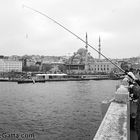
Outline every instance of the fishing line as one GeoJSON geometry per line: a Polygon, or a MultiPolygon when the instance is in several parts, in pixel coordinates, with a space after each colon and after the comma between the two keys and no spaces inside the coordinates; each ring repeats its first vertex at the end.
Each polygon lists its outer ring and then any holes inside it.
{"type": "Polygon", "coordinates": [[[42,15],[43,16],[44,16],[52,21],[67,31],[71,34],[73,35],[80,40],[85,43],[87,43],[88,46],[98,53],[102,54],[100,55],[102,56],[107,60],[110,62],[124,73],[126,74],[125,71],[116,64],[113,62],[103,54],[96,49],[92,46],[89,44],[84,40],[73,32],[58,22],[52,18],[42,12],[39,11],[35,9],[25,5],[23,5],[23,9],[24,7],[29,9],[33,11],[42,15]]]}

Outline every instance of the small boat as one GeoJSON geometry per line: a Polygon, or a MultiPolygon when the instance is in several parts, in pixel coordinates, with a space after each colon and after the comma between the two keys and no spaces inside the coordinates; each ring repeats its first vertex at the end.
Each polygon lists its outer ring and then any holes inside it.
{"type": "Polygon", "coordinates": [[[46,81],[42,79],[43,80],[39,80],[35,79],[36,80],[32,79],[21,79],[17,81],[18,84],[27,83],[33,83],[33,84],[41,82],[42,83],[44,83],[46,81]]]}
{"type": "Polygon", "coordinates": [[[0,78],[0,81],[4,82],[5,81],[9,81],[9,78],[0,78]]]}

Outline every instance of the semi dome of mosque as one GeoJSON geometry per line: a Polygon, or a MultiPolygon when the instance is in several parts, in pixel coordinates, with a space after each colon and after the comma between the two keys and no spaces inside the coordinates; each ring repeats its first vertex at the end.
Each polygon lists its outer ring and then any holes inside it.
{"type": "Polygon", "coordinates": [[[77,53],[77,55],[76,53],[74,57],[76,58],[80,58],[81,56],[81,55],[77,53]]]}

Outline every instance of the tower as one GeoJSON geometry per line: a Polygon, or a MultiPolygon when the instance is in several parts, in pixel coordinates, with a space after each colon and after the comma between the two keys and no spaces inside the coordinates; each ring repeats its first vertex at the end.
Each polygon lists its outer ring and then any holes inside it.
{"type": "Polygon", "coordinates": [[[98,48],[99,54],[99,61],[101,58],[101,40],[99,35],[99,50],[98,48]]]}
{"type": "Polygon", "coordinates": [[[85,48],[86,46],[86,50],[85,63],[85,70],[87,73],[88,67],[88,37],[86,32],[86,44],[85,48]]]}

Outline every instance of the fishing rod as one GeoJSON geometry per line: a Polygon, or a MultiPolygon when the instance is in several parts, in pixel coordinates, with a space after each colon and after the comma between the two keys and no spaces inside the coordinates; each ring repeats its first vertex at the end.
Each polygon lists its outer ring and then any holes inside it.
{"type": "Polygon", "coordinates": [[[116,64],[113,62],[103,54],[96,49],[92,46],[89,44],[84,40],[73,32],[58,22],[52,18],[42,12],[39,11],[31,7],[24,5],[23,4],[23,9],[24,7],[29,9],[35,12],[40,14],[40,15],[44,16],[52,21],[61,27],[65,30],[69,32],[69,33],[73,35],[80,40],[85,43],[91,48],[98,53],[102,54],[100,55],[102,56],[107,60],[110,62],[116,67],[122,71],[122,72],[126,74],[126,72],[116,64]]]}

